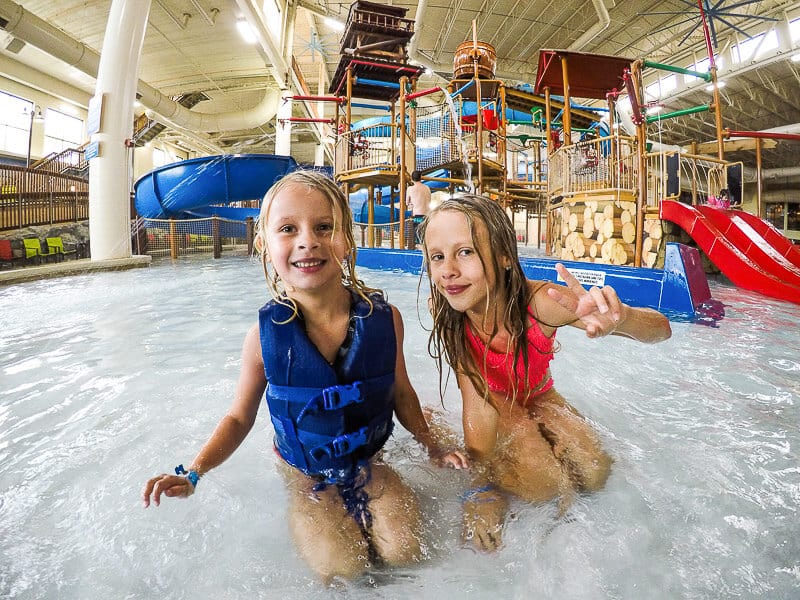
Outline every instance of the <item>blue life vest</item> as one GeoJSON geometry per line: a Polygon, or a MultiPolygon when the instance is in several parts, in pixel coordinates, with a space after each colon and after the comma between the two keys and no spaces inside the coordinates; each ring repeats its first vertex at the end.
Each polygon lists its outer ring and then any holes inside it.
{"type": "Polygon", "coordinates": [[[351,312],[352,341],[349,350],[334,370],[305,333],[302,317],[294,317],[291,308],[272,300],[259,310],[261,348],[268,385],[265,395],[275,433],[275,446],[284,460],[309,475],[322,475],[329,484],[353,478],[359,466],[381,449],[392,432],[393,425],[396,342],[392,309],[379,295],[372,295],[372,313],[367,302],[354,294],[351,312]]]}

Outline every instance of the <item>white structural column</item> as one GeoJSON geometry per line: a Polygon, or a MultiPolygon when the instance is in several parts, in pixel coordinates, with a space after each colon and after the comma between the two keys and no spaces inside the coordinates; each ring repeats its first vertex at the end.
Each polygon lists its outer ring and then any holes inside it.
{"type": "Polygon", "coordinates": [[[131,257],[130,222],[130,200],[131,178],[126,142],[133,134],[133,106],[136,96],[139,63],[151,0],[113,0],[105,32],[97,79],[96,98],[102,98],[102,115],[99,131],[92,136],[92,141],[99,143],[98,156],[90,160],[89,183],[90,240],[92,260],[100,260],[131,257]]]}
{"type": "Polygon", "coordinates": [[[289,98],[293,95],[291,90],[282,91],[280,104],[277,113],[277,117],[275,143],[275,155],[291,156],[291,140],[292,124],[288,119],[292,117],[292,100],[289,98]]]}
{"type": "MultiPolygon", "coordinates": [[[[317,123],[316,126],[319,132],[319,138],[320,142],[316,145],[314,163],[315,166],[324,166],[325,152],[324,141],[326,137],[326,127],[330,128],[325,123],[317,123]]],[[[321,97],[326,95],[326,78],[325,61],[321,60],[319,65],[317,94],[321,97]]],[[[326,113],[326,102],[317,102],[316,107],[317,112],[315,116],[318,118],[324,118],[326,113]]],[[[333,113],[338,112],[334,106],[329,106],[328,110],[333,113]]]]}
{"type": "MultiPolygon", "coordinates": [[[[286,97],[293,95],[292,87],[290,83],[293,78],[289,77],[287,82],[288,89],[282,91],[281,102],[277,115],[275,146],[275,155],[291,156],[291,144],[292,124],[289,120],[293,115],[293,102],[286,97]]],[[[283,18],[280,38],[277,45],[281,48],[283,62],[287,65],[287,69],[291,69],[292,61],[291,56],[293,44],[294,28],[294,21],[296,17],[296,9],[292,2],[284,2],[281,9],[283,18]]],[[[303,93],[302,89],[299,93],[303,93]]]]}

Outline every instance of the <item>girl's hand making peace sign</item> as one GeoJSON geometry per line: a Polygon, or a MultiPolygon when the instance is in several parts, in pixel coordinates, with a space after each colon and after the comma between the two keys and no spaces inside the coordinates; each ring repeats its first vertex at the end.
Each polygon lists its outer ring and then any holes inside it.
{"type": "Polygon", "coordinates": [[[563,293],[558,286],[552,286],[548,288],[548,295],[566,309],[573,313],[582,324],[589,338],[597,338],[613,333],[619,325],[627,319],[629,307],[620,300],[615,290],[610,286],[605,286],[601,288],[594,286],[587,291],[581,284],[561,263],[556,263],[556,270],[572,293],[568,294],[563,293]]]}

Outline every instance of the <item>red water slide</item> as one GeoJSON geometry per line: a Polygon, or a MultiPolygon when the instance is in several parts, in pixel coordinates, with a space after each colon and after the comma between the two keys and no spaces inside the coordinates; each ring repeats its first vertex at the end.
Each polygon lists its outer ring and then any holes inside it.
{"type": "Polygon", "coordinates": [[[768,221],[764,220],[753,214],[738,210],[732,210],[727,212],[729,213],[734,222],[742,221],[748,225],[781,255],[798,268],[800,268],[800,247],[786,237],[768,221]]]}
{"type": "MultiPolygon", "coordinates": [[[[771,255],[756,244],[746,244],[741,238],[745,235],[742,229],[726,227],[728,233],[723,232],[711,219],[692,206],[674,201],[661,201],[661,218],[672,222],[684,229],[710,259],[736,286],[761,293],[770,297],[800,304],[800,283],[793,283],[763,267],[759,264],[771,255]],[[746,250],[741,249],[729,236],[743,243],[746,250]]],[[[730,224],[731,218],[723,211],[718,211],[730,224]]],[[[782,273],[794,273],[781,263],[782,273]]],[[[722,224],[722,219],[713,219],[722,224]]],[[[779,261],[773,261],[777,266],[779,261]]]]}
{"type": "Polygon", "coordinates": [[[710,206],[701,205],[696,208],[722,232],[725,237],[746,256],[765,271],[792,285],[800,287],[800,269],[775,250],[772,246],[749,225],[728,211],[710,206]]]}

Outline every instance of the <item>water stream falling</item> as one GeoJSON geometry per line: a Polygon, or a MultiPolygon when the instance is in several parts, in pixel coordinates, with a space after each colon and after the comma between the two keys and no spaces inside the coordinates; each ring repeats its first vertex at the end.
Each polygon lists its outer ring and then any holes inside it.
{"type": "MultiPolygon", "coordinates": [[[[459,116],[453,98],[447,91],[443,89],[444,95],[450,114],[458,144],[464,169],[464,185],[468,193],[475,194],[475,187],[472,178],[472,166],[469,160],[469,147],[468,143],[464,138],[459,116]]],[[[480,151],[479,145],[476,140],[477,150],[480,151]]]]}

